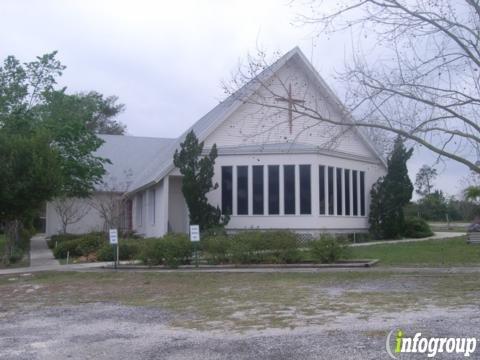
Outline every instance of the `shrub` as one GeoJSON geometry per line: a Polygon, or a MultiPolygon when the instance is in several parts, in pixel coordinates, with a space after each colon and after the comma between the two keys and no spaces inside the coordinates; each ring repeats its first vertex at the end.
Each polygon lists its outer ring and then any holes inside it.
{"type": "Polygon", "coordinates": [[[210,236],[206,237],[201,240],[201,245],[203,253],[209,263],[216,264],[220,264],[229,262],[229,250],[231,243],[230,239],[224,235],[218,235],[216,236],[210,236]]]}
{"type": "Polygon", "coordinates": [[[299,246],[298,243],[297,235],[290,231],[274,231],[272,232],[267,232],[263,233],[263,238],[265,243],[266,249],[270,251],[270,255],[272,260],[277,263],[291,263],[298,262],[301,257],[300,251],[298,249],[299,246]]]}
{"type": "Polygon", "coordinates": [[[97,251],[102,245],[106,243],[105,234],[92,233],[84,236],[76,240],[77,245],[76,252],[81,256],[86,256],[97,251]]]}
{"type": "Polygon", "coordinates": [[[75,235],[73,238],[70,234],[68,237],[60,237],[61,241],[57,243],[57,247],[53,249],[54,256],[57,258],[66,258],[68,251],[70,256],[70,257],[85,256],[95,252],[103,246],[106,242],[104,233],[91,233],[84,235],[75,235]],[[68,240],[66,239],[71,238],[68,240]]]}
{"type": "Polygon", "coordinates": [[[325,263],[334,263],[342,258],[346,257],[348,250],[348,243],[343,239],[337,239],[331,235],[322,235],[320,239],[314,240],[309,243],[310,251],[312,257],[316,262],[325,263]]]}
{"type": "Polygon", "coordinates": [[[53,253],[55,258],[59,259],[66,258],[68,252],[70,257],[80,256],[81,254],[77,252],[78,239],[73,239],[75,240],[65,241],[58,243],[56,248],[54,248],[53,253]]]}
{"type": "Polygon", "coordinates": [[[232,237],[230,245],[230,249],[231,261],[235,263],[245,264],[252,263],[259,263],[263,262],[269,254],[265,253],[266,245],[262,237],[262,233],[258,231],[243,231],[245,232],[240,232],[232,237]]]}
{"type": "Polygon", "coordinates": [[[426,237],[434,235],[430,227],[426,221],[418,217],[407,217],[405,220],[404,236],[410,238],[421,238],[426,237]]]}
{"type": "Polygon", "coordinates": [[[83,235],[73,234],[59,234],[55,235],[52,235],[48,241],[47,242],[49,248],[52,249],[54,248],[56,243],[57,243],[57,245],[61,243],[61,242],[73,240],[80,238],[83,235]]]}
{"type": "Polygon", "coordinates": [[[24,255],[24,251],[20,248],[14,248],[8,259],[9,261],[9,263],[15,263],[22,260],[24,255]]]}
{"type": "MultiPolygon", "coordinates": [[[[119,260],[134,260],[138,258],[144,241],[142,240],[133,240],[119,239],[119,260]]],[[[114,251],[113,246],[106,242],[103,246],[98,249],[97,254],[97,260],[102,261],[114,261],[114,251]]]]}
{"type": "Polygon", "coordinates": [[[192,244],[186,234],[168,234],[161,238],[145,239],[145,245],[141,252],[140,258],[145,264],[154,265],[164,264],[169,267],[175,268],[179,265],[188,263],[192,253],[192,244]]]}
{"type": "Polygon", "coordinates": [[[298,243],[296,235],[289,231],[275,231],[271,232],[251,231],[246,231],[237,234],[231,239],[229,250],[232,262],[237,263],[291,263],[299,261],[301,256],[298,247],[298,243]]]}

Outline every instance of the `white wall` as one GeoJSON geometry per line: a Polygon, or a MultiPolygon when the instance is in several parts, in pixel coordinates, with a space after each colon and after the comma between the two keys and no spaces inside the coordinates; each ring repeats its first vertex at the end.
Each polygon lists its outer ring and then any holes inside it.
{"type": "MultiPolygon", "coordinates": [[[[89,200],[85,199],[76,199],[79,207],[87,207],[88,212],[86,214],[80,221],[74,224],[68,225],[67,230],[68,233],[78,234],[87,233],[93,231],[99,231],[103,230],[104,222],[98,211],[89,205],[89,200]]],[[[62,232],[62,223],[54,207],[53,203],[49,202],[48,201],[46,209],[46,232],[48,236],[60,233],[62,232]]],[[[101,197],[101,194],[96,193],[93,197],[101,197]]]]}
{"type": "Polygon", "coordinates": [[[182,184],[182,180],[180,176],[169,176],[169,195],[168,210],[169,231],[177,233],[188,233],[188,211],[181,188],[182,184]]]}
{"type": "Polygon", "coordinates": [[[154,237],[161,236],[168,231],[167,213],[168,205],[168,177],[167,177],[154,186],[144,191],[137,193],[133,198],[132,210],[133,230],[139,234],[146,237],[154,237]],[[141,211],[141,217],[139,214],[140,209],[138,204],[141,203],[140,197],[143,197],[143,205],[141,211]],[[152,189],[155,189],[155,200],[152,199],[152,189]],[[155,212],[155,217],[153,218],[152,213],[153,207],[155,212]]]}
{"type": "MultiPolygon", "coordinates": [[[[290,133],[288,118],[288,111],[262,105],[270,102],[279,106],[286,106],[281,102],[273,103],[272,95],[262,88],[259,92],[260,97],[255,94],[216,129],[205,141],[205,147],[209,148],[215,143],[217,147],[247,145],[260,145],[272,143],[293,143],[314,145],[324,149],[367,157],[375,157],[370,148],[355,130],[323,122],[307,117],[300,117],[296,114],[293,115],[293,121],[292,132],[290,133]]],[[[287,96],[284,88],[280,84],[281,80],[285,85],[291,84],[293,98],[303,99],[309,108],[314,108],[324,117],[340,122],[344,117],[339,111],[338,107],[331,105],[332,101],[325,89],[319,87],[316,81],[312,81],[297,64],[291,62],[279,70],[269,86],[280,97],[287,96]]]]}

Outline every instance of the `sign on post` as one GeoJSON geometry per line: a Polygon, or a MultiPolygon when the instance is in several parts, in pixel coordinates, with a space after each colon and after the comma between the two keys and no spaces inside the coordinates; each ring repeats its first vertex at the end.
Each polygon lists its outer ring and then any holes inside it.
{"type": "Polygon", "coordinates": [[[199,225],[190,225],[190,241],[195,242],[201,241],[200,240],[200,232],[199,225]]]}
{"type": "Polygon", "coordinates": [[[109,241],[111,245],[117,245],[118,243],[118,233],[117,229],[110,229],[109,232],[109,241]]]}

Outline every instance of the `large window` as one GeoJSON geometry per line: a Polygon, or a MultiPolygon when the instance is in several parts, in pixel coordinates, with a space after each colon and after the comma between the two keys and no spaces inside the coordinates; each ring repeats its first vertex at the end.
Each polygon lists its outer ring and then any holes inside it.
{"type": "Polygon", "coordinates": [[[268,168],[268,213],[271,215],[279,215],[279,192],[280,194],[279,187],[279,165],[269,165],[268,168]]]}
{"type": "Polygon", "coordinates": [[[326,211],[325,200],[325,166],[319,166],[319,206],[320,204],[319,213],[322,215],[324,215],[326,211]]]}
{"type": "Polygon", "coordinates": [[[365,172],[361,171],[360,174],[360,210],[361,216],[365,216],[366,211],[365,196],[365,172]]]}
{"type": "Polygon", "coordinates": [[[328,214],[330,215],[334,215],[334,168],[332,167],[328,167],[328,214]]]}
{"type": "Polygon", "coordinates": [[[352,170],[352,193],[353,197],[352,201],[353,205],[353,215],[356,216],[358,215],[358,186],[357,173],[359,173],[355,170],[352,170]]]}
{"type": "Polygon", "coordinates": [[[264,215],[264,175],[263,166],[257,166],[252,166],[253,172],[253,214],[258,215],[264,215]]]}
{"type": "Polygon", "coordinates": [[[310,165],[300,165],[299,170],[300,168],[300,214],[311,214],[311,169],[310,165]]]}
{"type": "Polygon", "coordinates": [[[232,172],[232,166],[222,166],[221,170],[222,172],[221,187],[222,185],[222,213],[226,215],[232,215],[233,192],[232,179],[233,179],[232,172]]]}
{"type": "Polygon", "coordinates": [[[248,215],[248,166],[238,166],[237,169],[237,215],[248,215]]]}
{"type": "Polygon", "coordinates": [[[345,169],[344,172],[344,178],[345,198],[345,215],[350,215],[350,171],[349,169],[345,169]]]}
{"type": "Polygon", "coordinates": [[[342,215],[342,194],[343,190],[342,185],[342,169],[338,168],[336,170],[336,182],[337,202],[337,215],[342,215]]]}
{"type": "Polygon", "coordinates": [[[284,210],[285,214],[295,214],[295,165],[284,165],[284,210]]]}

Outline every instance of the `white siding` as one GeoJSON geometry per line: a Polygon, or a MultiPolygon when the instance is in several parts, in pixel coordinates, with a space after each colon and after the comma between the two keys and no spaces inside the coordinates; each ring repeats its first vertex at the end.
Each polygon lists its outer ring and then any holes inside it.
{"type": "MultiPolygon", "coordinates": [[[[245,145],[260,145],[272,143],[293,143],[314,145],[330,150],[369,157],[375,159],[375,155],[360,136],[354,130],[325,123],[320,123],[316,120],[306,117],[300,117],[294,114],[292,134],[290,134],[288,119],[288,111],[255,104],[251,102],[259,102],[263,104],[272,100],[253,100],[244,104],[215,130],[205,141],[206,147],[210,147],[215,143],[219,147],[245,145]]],[[[315,108],[324,116],[340,122],[343,118],[336,106],[332,106],[325,90],[313,85],[296,64],[289,63],[278,72],[278,77],[273,79],[271,86],[275,93],[281,96],[286,96],[284,89],[279,84],[279,78],[286,84],[292,84],[292,94],[294,98],[304,99],[309,107],[315,108]]],[[[271,96],[264,90],[259,93],[267,98],[271,96]]],[[[277,102],[280,106],[285,106],[282,102],[277,102]]]]}

